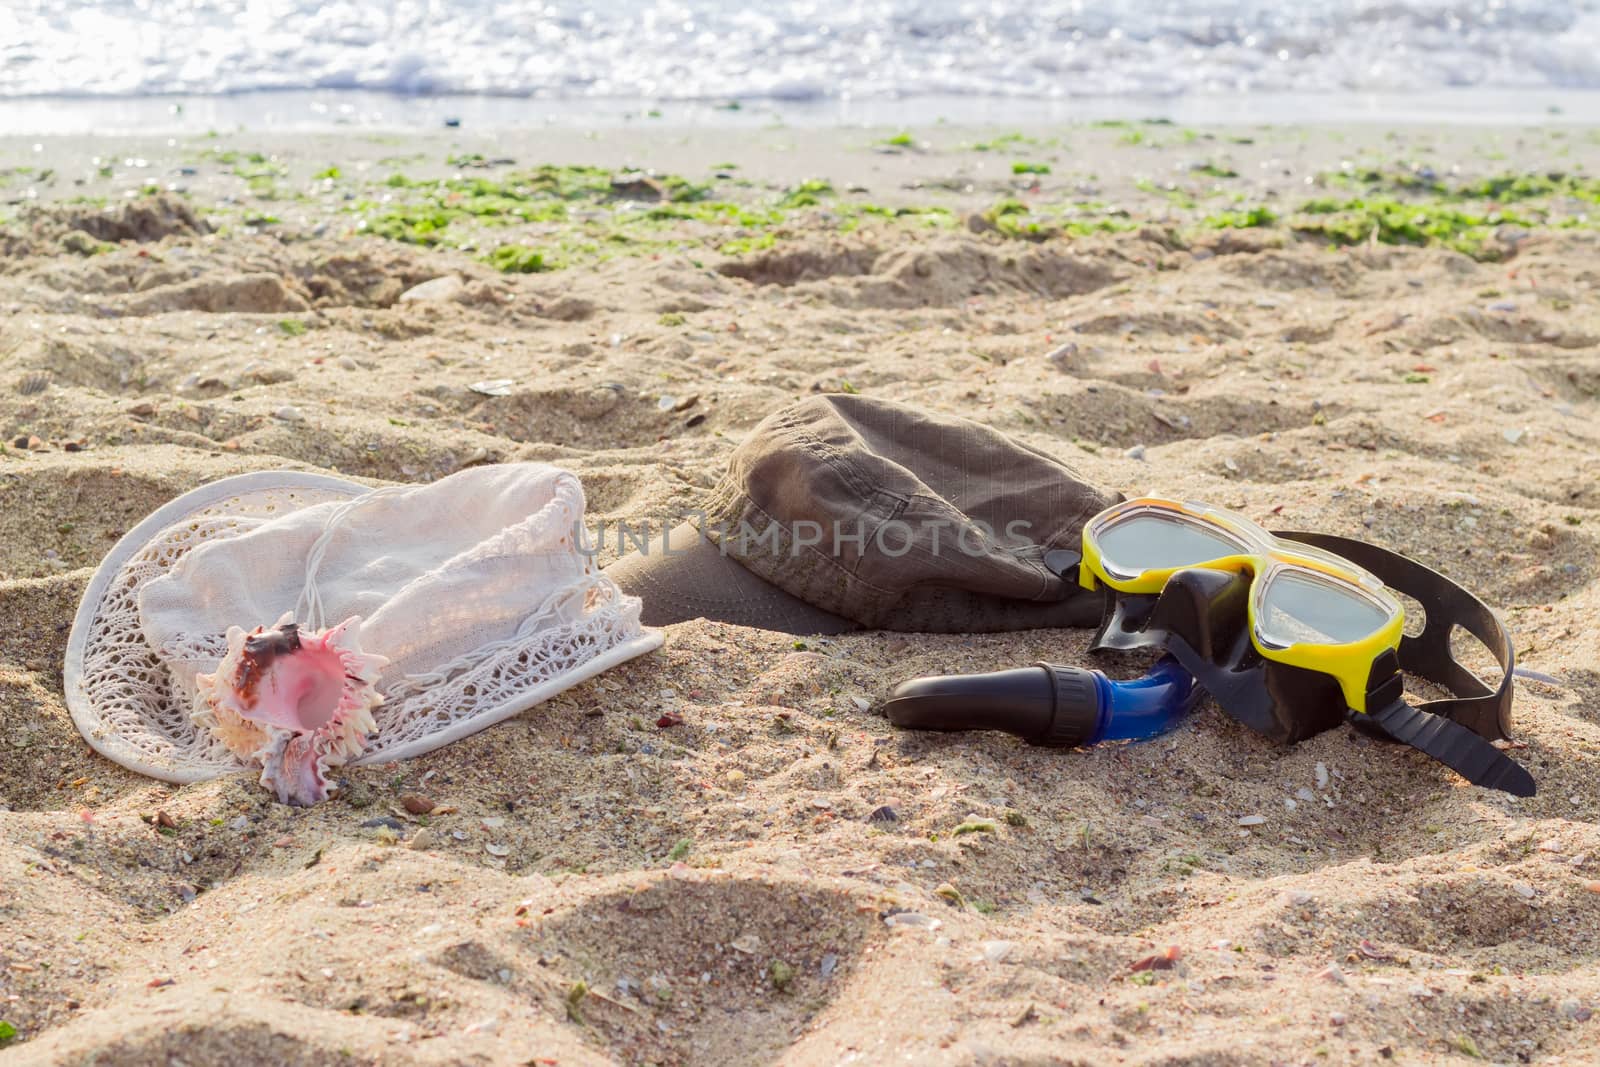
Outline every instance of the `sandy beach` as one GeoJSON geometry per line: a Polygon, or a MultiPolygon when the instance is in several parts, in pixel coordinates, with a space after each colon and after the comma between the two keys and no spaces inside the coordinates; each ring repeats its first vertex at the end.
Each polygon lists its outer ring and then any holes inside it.
{"type": "MultiPolygon", "coordinates": [[[[0,1018],[1,1064],[1094,1064],[1591,1063],[1600,1036],[1600,669],[1600,131],[1586,128],[1188,127],[1155,121],[1050,128],[680,129],[641,119],[632,128],[495,135],[470,131],[0,139],[0,1018]],[[1051,661],[1086,664],[1089,630],[955,637],[876,633],[806,640],[699,620],[668,628],[665,645],[492,729],[413,761],[347,771],[338,797],[311,810],[279,806],[247,776],[179,788],[129,773],[88,749],[62,700],[62,654],[92,569],[125,530],[180,493],[227,474],[288,467],[383,484],[426,481],[473,464],[543,459],[581,476],[592,522],[667,525],[706,496],[743,433],[786,401],[830,390],[872,394],[976,419],[1056,455],[1108,488],[1209,501],[1269,526],[1355,535],[1411,555],[1466,585],[1502,614],[1517,644],[1516,752],[1540,786],[1526,801],[1471,787],[1428,759],[1340,728],[1288,749],[1260,739],[1207,703],[1179,730],[1149,743],[1073,753],[1032,748],[1005,736],[900,733],[872,709],[903,678],[1051,661]]],[[[1125,656],[1098,665],[1134,677],[1148,661],[1125,656]]]]}

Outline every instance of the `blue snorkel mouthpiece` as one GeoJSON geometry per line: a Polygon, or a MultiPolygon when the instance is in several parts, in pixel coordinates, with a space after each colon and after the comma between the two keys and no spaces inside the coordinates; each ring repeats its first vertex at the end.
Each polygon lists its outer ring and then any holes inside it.
{"type": "Polygon", "coordinates": [[[1097,670],[1043,663],[1030,667],[982,674],[922,677],[900,684],[882,707],[890,721],[900,727],[945,731],[1002,730],[1033,744],[1062,747],[1085,747],[1107,740],[1140,740],[1161,734],[1176,725],[1191,707],[1197,695],[1193,677],[1172,656],[1163,657],[1145,677],[1129,681],[1114,680],[1097,670]]]}

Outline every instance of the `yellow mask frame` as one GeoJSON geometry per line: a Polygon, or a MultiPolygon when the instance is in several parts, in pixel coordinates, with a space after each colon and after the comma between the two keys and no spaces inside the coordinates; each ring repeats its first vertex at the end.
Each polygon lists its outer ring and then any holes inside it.
{"type": "Polygon", "coordinates": [[[1368,684],[1374,662],[1386,651],[1399,648],[1405,623],[1403,606],[1374,575],[1342,557],[1307,544],[1281,539],[1246,518],[1204,504],[1147,496],[1112,505],[1084,526],[1079,583],[1090,590],[1102,585],[1129,594],[1159,594],[1176,572],[1195,568],[1250,574],[1253,578],[1247,606],[1250,641],[1263,658],[1328,675],[1337,680],[1350,710],[1367,713],[1368,684]],[[1269,629],[1269,602],[1275,583],[1287,577],[1333,586],[1332,593],[1357,598],[1372,607],[1382,620],[1368,633],[1356,639],[1330,642],[1292,639],[1269,629]],[[1121,525],[1148,516],[1186,527],[1226,543],[1233,550],[1205,559],[1179,558],[1171,566],[1121,567],[1107,555],[1106,535],[1121,525]]]}

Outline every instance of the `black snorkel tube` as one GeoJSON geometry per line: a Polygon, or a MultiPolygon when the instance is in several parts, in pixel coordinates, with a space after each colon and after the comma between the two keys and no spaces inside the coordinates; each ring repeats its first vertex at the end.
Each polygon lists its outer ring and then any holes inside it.
{"type": "Polygon", "coordinates": [[[943,731],[1000,730],[1039,746],[1084,747],[1105,741],[1146,739],[1170,730],[1192,709],[1200,694],[1192,675],[1171,656],[1164,656],[1145,677],[1127,681],[1112,680],[1100,671],[1048,663],[986,674],[934,676],[912,679],[898,686],[881,708],[893,724],[906,728],[943,731]]]}

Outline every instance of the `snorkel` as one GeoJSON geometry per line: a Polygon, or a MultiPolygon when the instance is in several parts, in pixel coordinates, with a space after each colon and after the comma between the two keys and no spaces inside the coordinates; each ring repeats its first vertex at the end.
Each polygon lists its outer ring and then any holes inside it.
{"type": "Polygon", "coordinates": [[[1171,656],[1164,656],[1145,677],[1126,681],[1113,680],[1100,671],[1043,662],[1026,668],[971,675],[929,676],[908,680],[896,688],[882,708],[892,723],[905,728],[944,731],[1001,730],[1033,744],[1056,747],[1085,747],[1106,741],[1138,741],[1159,735],[1176,726],[1200,696],[1192,675],[1171,656]]]}

